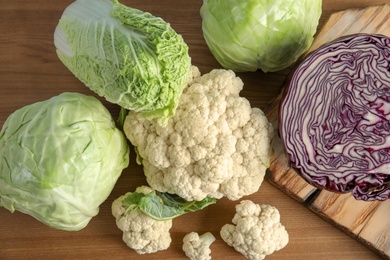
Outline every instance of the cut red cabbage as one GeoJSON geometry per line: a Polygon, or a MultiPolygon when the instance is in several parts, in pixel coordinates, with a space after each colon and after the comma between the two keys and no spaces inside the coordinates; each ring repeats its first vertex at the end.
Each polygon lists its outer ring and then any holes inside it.
{"type": "Polygon", "coordinates": [[[342,37],[321,47],[307,56],[299,65],[289,79],[280,107],[280,120],[279,132],[292,167],[307,181],[318,188],[340,193],[350,192],[357,200],[372,201],[377,200],[382,201],[390,198],[390,38],[382,35],[356,34],[342,37]]]}

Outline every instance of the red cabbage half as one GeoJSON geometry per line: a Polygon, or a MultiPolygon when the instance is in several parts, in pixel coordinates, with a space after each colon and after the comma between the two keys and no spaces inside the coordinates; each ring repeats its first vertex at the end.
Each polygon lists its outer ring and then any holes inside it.
{"type": "Polygon", "coordinates": [[[289,80],[280,107],[280,135],[291,164],[304,179],[316,187],[339,193],[351,192],[354,197],[359,200],[369,201],[378,200],[382,201],[390,198],[390,38],[382,35],[355,34],[342,37],[321,47],[307,56],[304,60],[296,69],[289,80]]]}

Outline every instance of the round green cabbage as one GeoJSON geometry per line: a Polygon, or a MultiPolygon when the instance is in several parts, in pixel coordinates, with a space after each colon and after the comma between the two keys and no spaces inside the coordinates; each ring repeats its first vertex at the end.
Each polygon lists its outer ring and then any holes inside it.
{"type": "Polygon", "coordinates": [[[286,68],[296,61],[311,45],[315,34],[322,11],[322,0],[317,0],[204,0],[201,9],[203,35],[208,46],[214,56],[223,67],[237,72],[261,70],[265,72],[277,71],[286,68]]]}
{"type": "Polygon", "coordinates": [[[173,115],[182,91],[188,80],[191,62],[188,52],[188,48],[181,35],[177,34],[170,25],[162,19],[145,12],[124,5],[115,0],[77,0],[65,9],[57,26],[54,35],[54,41],[59,59],[75,76],[94,92],[105,98],[110,102],[117,104],[126,109],[141,112],[147,118],[156,118],[163,124],[173,115]]]}
{"type": "Polygon", "coordinates": [[[116,126],[109,112],[97,98],[77,93],[64,93],[48,100],[26,106],[16,111],[8,117],[0,133],[0,205],[12,212],[16,210],[30,215],[49,226],[64,230],[79,230],[85,227],[94,216],[98,214],[100,204],[106,200],[113,188],[123,169],[127,167],[129,162],[129,148],[125,136],[116,126]]]}

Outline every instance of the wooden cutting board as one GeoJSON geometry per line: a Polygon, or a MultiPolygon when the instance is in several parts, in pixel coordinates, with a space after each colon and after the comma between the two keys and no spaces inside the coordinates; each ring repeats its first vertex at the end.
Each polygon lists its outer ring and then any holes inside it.
{"type": "MultiPolygon", "coordinates": [[[[290,167],[280,138],[276,135],[273,141],[274,152],[268,176],[272,183],[325,219],[385,257],[390,260],[390,199],[383,202],[368,202],[355,200],[351,194],[338,194],[315,188],[298,175],[296,171],[290,167]]],[[[324,25],[318,32],[312,46],[308,52],[313,51],[323,44],[344,35],[359,33],[363,33],[382,34],[390,36],[390,5],[383,5],[360,9],[355,9],[339,12],[332,14],[324,25]]],[[[278,111],[282,93],[280,93],[265,111],[269,119],[277,130],[278,124],[278,111]]]]}

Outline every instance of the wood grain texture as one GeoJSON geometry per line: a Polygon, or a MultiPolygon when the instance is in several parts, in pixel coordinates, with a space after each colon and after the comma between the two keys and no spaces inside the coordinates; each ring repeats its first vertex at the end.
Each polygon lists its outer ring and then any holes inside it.
{"type": "MultiPolygon", "coordinates": [[[[276,136],[274,142],[274,149],[275,151],[268,176],[273,183],[292,197],[302,203],[322,217],[363,243],[371,247],[385,258],[390,258],[390,230],[389,211],[390,201],[380,202],[367,202],[355,200],[351,194],[338,194],[323,190],[319,190],[306,182],[294,169],[290,168],[288,160],[284,152],[282,141],[276,136]]],[[[336,39],[342,36],[357,33],[374,33],[390,36],[390,5],[385,5],[373,6],[362,9],[350,9],[332,14],[318,33],[311,47],[307,52],[308,53],[315,50],[323,44],[336,39]]],[[[277,129],[278,126],[278,113],[274,111],[277,110],[283,94],[282,90],[273,103],[265,110],[267,115],[274,124],[277,129]]]]}
{"type": "MultiPolygon", "coordinates": [[[[101,205],[100,212],[84,230],[77,232],[68,232],[55,230],[47,227],[27,215],[16,212],[12,214],[0,207],[0,260],[23,260],[28,259],[63,260],[148,259],[187,259],[181,249],[182,239],[186,233],[193,231],[202,232],[210,231],[218,238],[211,247],[213,259],[235,260],[245,258],[223,242],[219,235],[220,228],[226,223],[230,223],[234,213],[234,206],[239,202],[223,199],[201,212],[186,215],[174,220],[171,231],[172,243],[168,250],[149,255],[139,255],[122,243],[121,232],[116,226],[110,207],[114,199],[140,185],[146,183],[142,168],[135,163],[135,153],[132,152],[130,166],[123,173],[107,201],[101,205]]],[[[65,91],[74,91],[92,95],[63,65],[56,56],[53,41],[54,29],[63,11],[74,0],[37,0],[33,1],[21,0],[0,0],[0,126],[14,110],[28,104],[46,99],[65,91]]],[[[279,209],[282,222],[290,234],[290,243],[284,248],[265,259],[289,260],[302,259],[330,260],[381,259],[382,257],[375,251],[349,236],[310,210],[303,204],[295,200],[265,180],[258,192],[245,198],[258,203],[271,204],[279,209]]],[[[180,33],[188,44],[193,64],[199,67],[202,73],[220,67],[209,51],[203,39],[199,11],[202,1],[198,0],[185,1],[181,0],[121,0],[124,4],[150,12],[170,22],[173,28],[180,33]]],[[[245,85],[241,94],[247,98],[252,105],[264,109],[270,104],[278,106],[274,101],[291,69],[287,69],[279,72],[265,74],[259,71],[251,73],[238,73],[245,85]]],[[[323,0],[323,14],[320,21],[321,28],[332,13],[351,8],[361,8],[378,4],[390,3],[389,0],[323,0]]],[[[375,234],[381,232],[380,227],[373,224],[360,230],[364,232],[375,234]]],[[[113,115],[117,116],[119,108],[102,100],[113,115]]],[[[377,213],[388,214],[389,207],[377,207],[377,213]]],[[[302,187],[299,196],[305,199],[305,194],[309,194],[308,187],[302,187]]],[[[273,115],[278,111],[272,110],[273,115]]]]}

